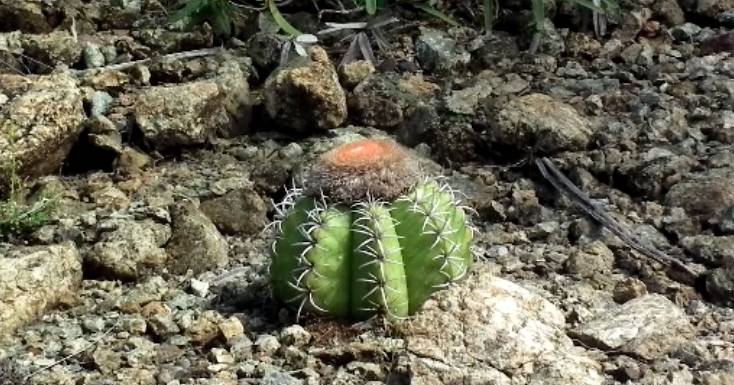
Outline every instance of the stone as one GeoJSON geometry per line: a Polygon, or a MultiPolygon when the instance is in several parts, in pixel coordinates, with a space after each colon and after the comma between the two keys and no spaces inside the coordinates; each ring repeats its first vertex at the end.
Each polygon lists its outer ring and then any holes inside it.
{"type": "Polygon", "coordinates": [[[415,44],[416,50],[416,57],[425,71],[432,72],[443,72],[455,70],[459,65],[465,65],[471,60],[471,55],[453,39],[445,36],[444,32],[432,28],[420,27],[421,34],[417,39],[415,44]]]}
{"type": "Polygon", "coordinates": [[[245,335],[244,327],[241,321],[236,317],[233,316],[219,323],[218,327],[222,335],[225,339],[228,345],[233,346],[245,335]]]}
{"type": "Polygon", "coordinates": [[[267,79],[264,86],[265,106],[269,116],[282,126],[297,132],[307,132],[311,130],[326,130],[335,128],[344,123],[347,117],[347,108],[346,95],[339,82],[338,75],[325,50],[315,45],[310,52],[310,59],[305,64],[298,60],[294,60],[294,64],[274,71],[267,79]]]}
{"type": "Polygon", "coordinates": [[[228,133],[236,131],[242,120],[249,116],[249,87],[246,73],[233,62],[226,62],[221,65],[216,78],[168,86],[155,86],[146,89],[136,96],[133,109],[133,117],[146,142],[159,150],[169,150],[177,147],[199,145],[204,143],[219,132],[228,133]]]}
{"type": "Polygon", "coordinates": [[[680,243],[686,251],[694,257],[699,262],[704,263],[710,266],[722,266],[727,258],[734,261],[734,236],[697,235],[683,238],[680,243]]]}
{"type": "Polygon", "coordinates": [[[651,360],[661,357],[688,342],[694,335],[694,329],[683,311],[664,296],[657,294],[649,294],[608,309],[602,309],[590,320],[571,330],[569,334],[590,346],[604,350],[611,350],[651,360]]]}
{"type": "Polygon", "coordinates": [[[684,209],[688,215],[696,217],[703,222],[716,220],[728,209],[734,206],[734,179],[726,176],[710,175],[703,175],[675,184],[665,196],[665,202],[668,206],[675,207],[680,207],[684,209]]]}
{"type": "Polygon", "coordinates": [[[733,262],[729,262],[727,266],[717,268],[709,272],[706,278],[705,285],[706,291],[713,302],[715,302],[724,306],[734,306],[734,266],[731,266],[733,262]]]}
{"type": "Polygon", "coordinates": [[[62,301],[74,296],[82,281],[82,259],[75,245],[71,241],[61,244],[42,246],[12,246],[10,250],[4,251],[0,245],[0,336],[6,336],[11,334],[18,328],[39,318],[47,311],[51,309],[62,301]]]}
{"type": "Polygon", "coordinates": [[[556,100],[551,96],[540,94],[531,94],[507,100],[495,100],[489,107],[490,111],[486,114],[489,120],[490,127],[487,133],[491,142],[524,150],[526,146],[535,146],[541,151],[549,153],[565,150],[583,150],[590,141],[592,133],[591,125],[587,119],[579,114],[572,106],[556,100]]]}
{"type": "Polygon", "coordinates": [[[685,14],[683,10],[680,6],[677,0],[657,0],[653,5],[652,10],[662,21],[666,23],[668,27],[674,27],[685,23],[685,14]]]}
{"type": "Polygon", "coordinates": [[[358,60],[341,65],[338,69],[341,81],[346,88],[351,89],[375,72],[376,70],[372,62],[368,60],[358,60]]]}
{"type": "Polygon", "coordinates": [[[268,205],[260,195],[252,189],[247,188],[245,189],[235,189],[228,192],[223,196],[210,199],[202,202],[201,207],[202,212],[209,217],[219,230],[225,234],[233,234],[254,235],[261,231],[267,225],[268,221],[267,215],[268,205]]]}
{"type": "Polygon", "coordinates": [[[694,11],[696,14],[710,18],[715,19],[722,13],[732,11],[734,11],[734,0],[699,0],[695,2],[696,5],[694,11]]]}
{"type": "Polygon", "coordinates": [[[140,172],[147,166],[152,163],[152,158],[146,154],[134,148],[125,146],[122,149],[119,155],[114,162],[114,168],[127,174],[132,174],[140,172]]]}
{"type": "Polygon", "coordinates": [[[409,122],[414,116],[419,117],[422,107],[428,104],[430,99],[441,89],[436,85],[417,77],[400,76],[394,73],[378,73],[370,76],[355,87],[349,97],[348,102],[350,113],[359,124],[384,129],[395,129],[409,122]]]}
{"type": "Polygon", "coordinates": [[[613,268],[615,260],[613,252],[601,241],[594,241],[583,246],[581,250],[574,251],[565,263],[565,268],[567,272],[587,278],[594,276],[595,274],[610,273],[613,268]]]}
{"type": "Polygon", "coordinates": [[[263,334],[258,336],[254,343],[257,352],[263,356],[271,357],[279,350],[281,346],[278,340],[275,336],[267,334],[263,334]]]}
{"type": "Polygon", "coordinates": [[[93,43],[87,43],[83,49],[83,61],[86,68],[94,68],[101,67],[105,65],[105,57],[102,53],[99,46],[93,43]]]}
{"type": "Polygon", "coordinates": [[[452,91],[450,95],[446,97],[446,104],[449,110],[458,114],[462,114],[471,115],[475,113],[480,101],[488,96],[492,93],[492,88],[488,81],[478,81],[475,85],[459,90],[452,91]]]}
{"type": "Polygon", "coordinates": [[[170,256],[168,265],[170,270],[177,274],[184,274],[189,268],[196,274],[226,265],[229,259],[228,254],[228,245],[226,240],[219,232],[216,227],[206,215],[192,202],[185,200],[172,205],[170,209],[172,221],[172,233],[171,238],[165,248],[170,256]]]}
{"type": "Polygon", "coordinates": [[[433,385],[461,383],[502,384],[526,383],[531,384],[602,384],[601,366],[576,347],[565,333],[565,317],[559,309],[536,294],[511,282],[488,275],[486,271],[480,271],[462,284],[441,292],[426,302],[423,309],[412,318],[397,325],[406,343],[411,384],[433,385]]]}
{"type": "Polygon", "coordinates": [[[168,259],[168,255],[163,247],[170,237],[171,231],[167,226],[148,220],[137,221],[133,220],[113,220],[100,224],[101,235],[99,239],[84,256],[90,274],[107,279],[136,280],[151,273],[160,271],[165,265],[168,259]]]}
{"type": "MultiPolygon", "coordinates": [[[[22,176],[35,177],[58,172],[84,127],[82,123],[86,116],[84,110],[82,93],[75,79],[67,73],[36,78],[26,91],[6,103],[0,111],[0,164],[7,164],[12,158],[21,165],[19,171],[22,176]]],[[[0,175],[0,185],[4,181],[0,175]]]]}
{"type": "Polygon", "coordinates": [[[62,65],[68,67],[72,67],[82,59],[82,46],[68,31],[56,31],[47,34],[33,35],[32,34],[22,35],[21,40],[25,55],[26,55],[36,60],[29,66],[38,73],[48,73],[56,67],[62,65]]]}
{"type": "Polygon", "coordinates": [[[311,334],[307,331],[300,325],[292,325],[285,328],[281,331],[280,340],[284,345],[288,346],[292,346],[301,347],[306,345],[310,342],[311,338],[311,334]]]}
{"type": "Polygon", "coordinates": [[[47,15],[54,13],[56,10],[47,3],[42,1],[28,1],[2,0],[0,3],[0,20],[3,20],[3,30],[21,30],[27,33],[49,33],[54,29],[53,21],[48,19],[47,15]]]}
{"type": "Polygon", "coordinates": [[[616,284],[613,290],[613,298],[616,302],[621,304],[642,296],[647,295],[647,287],[641,280],[632,277],[628,277],[616,283],[616,284]]]}

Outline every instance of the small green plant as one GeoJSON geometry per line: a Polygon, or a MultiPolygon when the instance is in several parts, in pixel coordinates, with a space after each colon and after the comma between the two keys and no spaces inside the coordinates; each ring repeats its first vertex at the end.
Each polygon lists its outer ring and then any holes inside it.
{"type": "Polygon", "coordinates": [[[203,24],[205,22],[210,23],[216,34],[222,36],[227,37],[231,35],[232,29],[233,16],[236,10],[229,0],[184,0],[178,4],[178,9],[171,13],[169,17],[169,23],[174,23],[184,20],[186,24],[191,26],[203,24]]]}
{"type": "Polygon", "coordinates": [[[297,311],[297,318],[305,312],[364,320],[379,315],[392,319],[406,318],[419,310],[431,294],[466,276],[473,262],[470,248],[474,232],[463,207],[456,203],[452,189],[434,180],[420,180],[415,163],[400,146],[390,141],[364,140],[338,147],[324,155],[307,179],[305,189],[291,189],[286,198],[277,208],[279,213],[277,219],[278,235],[274,244],[270,271],[275,296],[297,311]]]}
{"type": "Polygon", "coordinates": [[[48,222],[56,206],[56,200],[52,197],[42,197],[31,203],[27,201],[28,192],[28,188],[25,182],[18,172],[19,168],[19,162],[13,158],[4,165],[2,172],[6,175],[3,179],[7,180],[7,186],[4,186],[6,191],[7,199],[0,202],[0,241],[6,240],[13,236],[16,236],[30,232],[42,226],[48,222]]]}

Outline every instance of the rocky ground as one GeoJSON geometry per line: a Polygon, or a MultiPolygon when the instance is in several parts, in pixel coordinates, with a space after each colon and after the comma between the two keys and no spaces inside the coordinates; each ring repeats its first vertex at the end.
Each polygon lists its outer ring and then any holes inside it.
{"type": "MultiPolygon", "coordinates": [[[[0,246],[0,384],[308,384],[707,384],[734,384],[734,57],[734,2],[729,0],[643,0],[622,2],[623,13],[599,39],[578,26],[570,9],[558,7],[557,22],[534,54],[528,54],[529,36],[515,27],[485,35],[470,27],[450,28],[422,16],[385,31],[392,48],[375,52],[380,62],[352,61],[341,65],[340,40],[332,37],[309,49],[309,59],[295,54],[280,68],[282,40],[274,35],[266,17],[245,13],[255,27],[222,44],[207,25],[189,31],[162,27],[167,3],[156,1],[0,1],[0,163],[17,160],[34,187],[29,201],[53,196],[59,206],[51,221],[29,234],[12,237],[0,246]],[[430,174],[444,174],[477,212],[476,268],[468,280],[434,297],[414,319],[392,325],[313,319],[300,321],[269,297],[268,276],[271,206],[314,157],[335,145],[360,137],[389,136],[414,149],[430,174]],[[648,258],[589,217],[539,173],[535,160],[546,156],[604,211],[645,244],[681,262],[694,276],[648,258]]],[[[503,0],[505,20],[521,20],[524,14],[503,0]]],[[[314,15],[301,15],[299,27],[314,33],[314,15]]]]}

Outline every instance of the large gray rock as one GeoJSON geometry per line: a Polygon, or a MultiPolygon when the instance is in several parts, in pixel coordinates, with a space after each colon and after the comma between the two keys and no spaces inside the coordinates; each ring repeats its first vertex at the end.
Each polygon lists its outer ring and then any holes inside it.
{"type": "Polygon", "coordinates": [[[225,195],[202,202],[201,209],[213,222],[219,230],[226,234],[239,234],[252,235],[256,234],[260,231],[267,225],[268,221],[267,215],[268,205],[257,192],[251,189],[236,189],[228,192],[225,195]]]}
{"type": "Polygon", "coordinates": [[[297,60],[294,65],[276,70],[269,76],[264,85],[265,103],[267,111],[272,119],[277,120],[279,125],[296,131],[303,132],[314,129],[319,130],[333,129],[342,124],[347,118],[347,108],[346,95],[339,82],[338,75],[325,50],[320,47],[312,47],[310,54],[310,59],[305,64],[297,60]]]}
{"type": "Polygon", "coordinates": [[[22,40],[22,45],[24,50],[24,54],[35,59],[31,67],[38,72],[45,73],[51,72],[51,70],[60,65],[71,67],[81,60],[82,56],[83,47],[75,37],[68,32],[64,31],[56,31],[48,34],[32,35],[23,35],[22,40]]]}
{"type": "Polygon", "coordinates": [[[219,74],[216,78],[170,86],[156,86],[145,90],[137,97],[133,111],[133,116],[146,141],[158,149],[163,150],[184,146],[202,144],[218,133],[229,135],[238,133],[237,126],[249,117],[251,107],[249,103],[249,87],[246,74],[234,62],[226,62],[219,68],[219,74]]]}
{"type": "Polygon", "coordinates": [[[480,272],[460,285],[440,293],[426,303],[422,311],[399,326],[406,342],[413,385],[454,384],[553,384],[562,385],[603,383],[600,365],[585,355],[581,348],[575,347],[564,331],[565,319],[561,311],[545,299],[511,282],[480,272]]]}
{"type": "Polygon", "coordinates": [[[99,226],[103,232],[100,240],[85,254],[85,262],[94,275],[109,279],[136,280],[143,276],[148,272],[154,272],[165,266],[168,256],[163,247],[170,237],[171,231],[169,227],[149,220],[140,221],[130,220],[113,220],[99,226]]]}
{"type": "Polygon", "coordinates": [[[602,311],[589,321],[572,330],[570,334],[589,345],[605,350],[612,350],[651,360],[658,358],[684,344],[694,336],[694,329],[683,311],[664,296],[657,294],[649,294],[602,311]]]}
{"type": "Polygon", "coordinates": [[[715,266],[721,266],[727,258],[734,262],[734,236],[697,235],[683,238],[680,242],[687,252],[693,255],[698,261],[715,266]]]}
{"type": "Polygon", "coordinates": [[[82,262],[78,250],[72,242],[46,246],[19,247],[8,250],[0,246],[0,336],[11,334],[16,328],[42,317],[44,312],[53,307],[65,298],[73,297],[82,280],[82,262]]]}
{"type": "Polygon", "coordinates": [[[689,215],[696,217],[703,222],[712,220],[716,220],[728,209],[734,206],[734,177],[723,175],[704,175],[677,184],[672,187],[665,197],[666,204],[673,207],[679,207],[684,208],[689,215]]]}
{"type": "Polygon", "coordinates": [[[34,177],[57,172],[63,163],[83,128],[82,124],[85,118],[82,93],[78,87],[76,80],[67,74],[60,74],[51,76],[36,78],[26,91],[0,106],[0,164],[7,164],[12,158],[22,165],[20,172],[24,175],[34,177]]]}
{"type": "Polygon", "coordinates": [[[450,71],[461,65],[465,65],[471,60],[471,55],[453,39],[447,36],[441,31],[434,29],[421,27],[421,33],[416,42],[416,57],[424,69],[430,72],[435,72],[450,71]]]}
{"type": "Polygon", "coordinates": [[[572,106],[557,100],[550,96],[541,94],[532,94],[506,100],[501,98],[493,102],[488,115],[490,126],[488,133],[490,141],[502,145],[521,148],[531,145],[536,145],[539,150],[548,153],[564,150],[583,150],[589,142],[592,134],[592,130],[589,121],[578,113],[572,106]]]}
{"type": "Polygon", "coordinates": [[[206,215],[192,202],[186,200],[176,203],[171,207],[172,227],[172,236],[166,247],[170,256],[169,263],[169,268],[173,273],[184,274],[189,268],[195,273],[200,273],[218,267],[224,266],[228,261],[228,245],[226,240],[219,232],[216,227],[206,215]]]}

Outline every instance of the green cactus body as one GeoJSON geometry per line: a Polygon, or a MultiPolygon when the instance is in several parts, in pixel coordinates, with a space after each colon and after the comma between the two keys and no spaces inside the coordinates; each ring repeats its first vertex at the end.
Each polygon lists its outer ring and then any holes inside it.
{"type": "Polygon", "coordinates": [[[293,196],[284,204],[278,237],[274,244],[271,271],[275,295],[296,310],[299,316],[304,312],[312,312],[339,317],[366,319],[376,315],[385,315],[390,318],[403,318],[416,313],[432,293],[465,276],[473,261],[470,250],[473,233],[463,209],[455,203],[453,194],[449,189],[434,182],[424,182],[416,185],[406,194],[390,202],[375,200],[348,205],[338,204],[330,207],[325,198],[319,199],[309,196],[293,196]]]}

